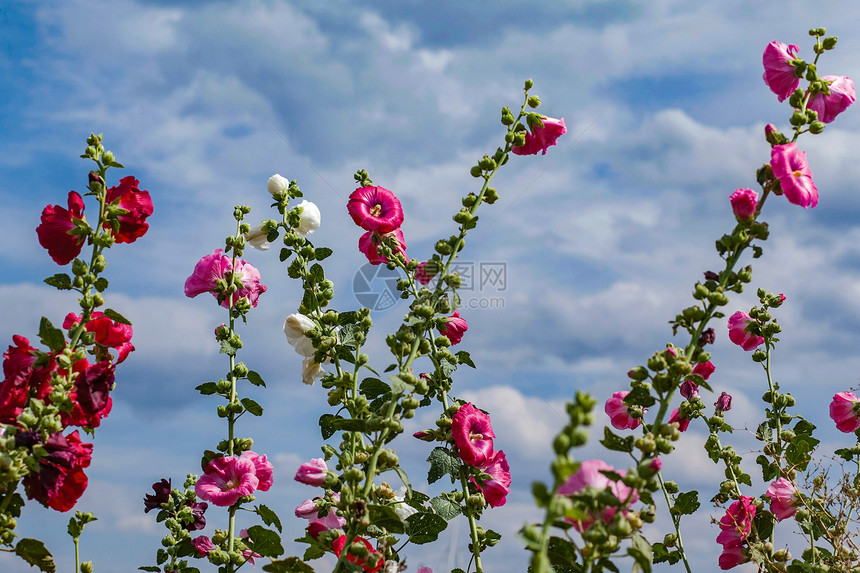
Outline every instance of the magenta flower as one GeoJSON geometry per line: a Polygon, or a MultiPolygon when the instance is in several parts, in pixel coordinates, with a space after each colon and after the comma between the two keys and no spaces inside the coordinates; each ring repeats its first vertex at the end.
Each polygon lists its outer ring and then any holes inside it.
{"type": "Polygon", "coordinates": [[[474,407],[471,403],[466,403],[453,415],[451,431],[453,438],[457,446],[459,458],[468,464],[477,467],[481,467],[489,463],[494,454],[493,445],[494,434],[489,415],[474,407]]]}
{"type": "Polygon", "coordinates": [[[797,510],[796,504],[799,502],[796,489],[792,482],[783,477],[780,477],[769,485],[765,495],[771,498],[770,510],[779,522],[794,515],[797,510]]]}
{"type": "Polygon", "coordinates": [[[365,230],[383,234],[389,233],[398,229],[403,222],[404,216],[400,202],[391,191],[382,187],[374,186],[366,186],[357,189],[350,195],[347,207],[350,215],[356,224],[365,230]]]}
{"type": "Polygon", "coordinates": [[[836,423],[837,429],[846,433],[850,433],[860,428],[860,418],[856,411],[857,405],[860,401],[854,393],[848,392],[840,392],[835,394],[830,405],[830,416],[836,423]]]}
{"type": "Polygon", "coordinates": [[[825,123],[830,123],[842,112],[856,101],[854,84],[851,78],[846,76],[835,76],[829,75],[820,77],[820,79],[828,82],[829,95],[822,92],[817,93],[815,97],[809,102],[808,108],[817,112],[819,120],[825,123]]]}
{"type": "Polygon", "coordinates": [[[682,417],[678,408],[675,408],[672,412],[668,421],[668,423],[677,423],[679,426],[679,431],[683,432],[687,430],[691,420],[682,417]]]}
{"type": "MultiPolygon", "coordinates": [[[[638,492],[626,485],[621,481],[614,481],[602,474],[600,470],[615,472],[623,477],[626,473],[622,470],[618,470],[601,460],[586,460],[580,463],[579,469],[569,477],[558,489],[558,493],[562,495],[572,495],[578,493],[587,487],[591,487],[601,490],[608,489],[622,503],[632,504],[639,500],[638,492]]],[[[566,518],[578,532],[583,532],[593,523],[594,519],[576,521],[566,518]]],[[[618,507],[607,507],[603,516],[604,521],[609,522],[617,511],[618,507]]],[[[628,513],[625,508],[622,514],[628,513]]]]}
{"type": "Polygon", "coordinates": [[[527,133],[524,145],[512,148],[513,153],[519,155],[535,155],[540,152],[545,155],[548,147],[556,145],[557,139],[566,132],[566,127],[563,118],[558,119],[547,117],[542,117],[543,127],[533,127],[531,133],[527,133]]]}
{"type": "Polygon", "coordinates": [[[733,212],[738,219],[744,221],[749,220],[754,216],[758,203],[758,193],[748,188],[739,188],[729,196],[733,212]]]}
{"type": "Polygon", "coordinates": [[[765,342],[763,337],[751,334],[748,330],[750,323],[753,322],[749,314],[741,311],[737,311],[728,320],[729,337],[732,342],[740,346],[746,351],[751,351],[765,342]]]}
{"type": "Polygon", "coordinates": [[[256,475],[254,462],[246,457],[237,457],[232,456],[216,458],[210,461],[203,474],[198,480],[194,490],[199,498],[210,502],[217,506],[226,507],[235,504],[240,497],[252,495],[258,488],[259,480],[256,475]]]}
{"type": "Polygon", "coordinates": [[[630,415],[630,407],[624,402],[624,398],[631,392],[627,391],[620,391],[615,393],[605,402],[605,412],[610,418],[611,425],[618,430],[630,429],[634,429],[641,425],[641,418],[635,418],[630,415]]]}
{"type": "MultiPolygon", "coordinates": [[[[85,327],[85,331],[95,333],[95,342],[98,346],[117,350],[117,357],[116,364],[123,362],[130,352],[136,350],[131,343],[133,332],[132,326],[116,322],[98,311],[94,311],[85,327]]],[[[80,323],[82,317],[73,313],[69,313],[63,323],[63,328],[68,330],[80,323]]]]}
{"type": "Polygon", "coordinates": [[[680,392],[681,396],[688,400],[693,400],[699,396],[698,385],[694,381],[688,379],[683,382],[680,386],[680,392]]]}
{"type": "Polygon", "coordinates": [[[251,460],[255,468],[255,474],[259,481],[257,488],[260,491],[268,491],[273,483],[273,466],[267,459],[266,455],[259,455],[250,450],[243,453],[241,457],[251,460]]]}
{"type": "Polygon", "coordinates": [[[805,152],[799,151],[795,143],[773,146],[771,153],[771,167],[774,175],[779,181],[781,189],[790,203],[806,208],[818,205],[818,191],[812,179],[812,173],[806,160],[805,152]]]}
{"type": "MultiPolygon", "coordinates": [[[[219,289],[218,281],[226,281],[227,276],[232,270],[232,259],[224,255],[222,249],[216,249],[212,254],[202,257],[195,266],[191,276],[185,281],[185,293],[187,297],[193,298],[202,293],[211,292],[216,298],[220,295],[226,297],[226,291],[219,289]]],[[[242,298],[247,298],[252,307],[256,307],[260,295],[268,289],[261,281],[261,276],[258,270],[245,260],[237,259],[235,273],[240,279],[243,286],[233,294],[234,302],[242,298]]],[[[224,308],[229,308],[229,299],[225,297],[221,304],[224,308]]]]}
{"type": "Polygon", "coordinates": [[[737,544],[733,545],[725,546],[718,559],[718,565],[723,570],[728,570],[748,561],[749,557],[742,544],[737,544]]]}
{"type": "Polygon", "coordinates": [[[510,491],[511,480],[510,469],[503,451],[499,450],[488,461],[486,465],[479,468],[491,477],[484,480],[477,484],[479,489],[482,491],[487,502],[492,507],[497,507],[505,505],[507,495],[510,491]]]}
{"type": "Polygon", "coordinates": [[[213,544],[208,536],[200,536],[191,540],[192,546],[196,549],[200,558],[208,557],[209,552],[215,549],[215,545],[213,544]]]}
{"type": "Polygon", "coordinates": [[[692,374],[696,374],[702,376],[703,380],[708,380],[715,370],[715,366],[709,361],[704,363],[697,363],[693,369],[692,374]]]}
{"type": "Polygon", "coordinates": [[[68,210],[58,205],[49,205],[44,208],[41,217],[41,223],[36,230],[40,245],[46,249],[56,264],[61,265],[66,265],[79,255],[86,238],[86,234],[78,234],[78,221],[84,221],[83,226],[86,227],[84,215],[84,205],[82,197],[76,192],[70,191],[68,197],[68,210]]]}
{"type": "Polygon", "coordinates": [[[732,398],[728,393],[723,391],[714,404],[717,414],[721,414],[723,412],[731,410],[732,398]]]}
{"type": "Polygon", "coordinates": [[[452,345],[458,344],[462,339],[464,333],[468,330],[468,326],[466,320],[460,317],[459,312],[455,311],[448,321],[441,325],[439,327],[440,332],[449,339],[452,345]]]}
{"type": "Polygon", "coordinates": [[[425,261],[419,264],[415,271],[415,278],[420,284],[425,285],[429,284],[439,271],[442,265],[437,261],[433,260],[428,261],[425,261]]]}
{"type": "Polygon", "coordinates": [[[328,473],[328,468],[323,458],[316,458],[301,465],[297,471],[295,476],[295,480],[301,483],[308,485],[319,487],[324,486],[328,473]]]}
{"type": "Polygon", "coordinates": [[[739,500],[733,502],[719,522],[721,532],[715,540],[725,548],[719,559],[719,566],[724,570],[734,567],[748,560],[742,546],[750,532],[756,509],[751,496],[741,496],[739,500]]]}
{"type": "Polygon", "coordinates": [[[799,48],[795,45],[788,45],[773,41],[769,43],[764,52],[763,57],[764,72],[763,79],[772,92],[776,94],[780,103],[789,97],[799,85],[799,78],[794,75],[795,69],[789,62],[794,59],[799,48]]]}
{"type": "Polygon", "coordinates": [[[379,235],[373,232],[369,231],[361,236],[358,243],[359,249],[368,259],[372,265],[386,264],[390,261],[379,252],[378,246],[380,241],[385,237],[392,237],[395,239],[394,250],[394,254],[402,254],[408,263],[408,257],[406,254],[406,248],[405,239],[401,230],[397,229],[394,231],[384,235],[379,235]]]}

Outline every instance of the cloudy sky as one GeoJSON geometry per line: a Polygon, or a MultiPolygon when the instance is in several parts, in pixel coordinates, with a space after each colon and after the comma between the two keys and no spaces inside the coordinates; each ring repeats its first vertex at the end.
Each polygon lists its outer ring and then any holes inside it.
{"type": "MultiPolygon", "coordinates": [[[[502,199],[484,208],[462,262],[504,268],[504,284],[475,282],[462,312],[471,327],[461,346],[472,353],[479,370],[459,373],[456,393],[491,412],[501,447],[511,462],[514,486],[506,506],[487,513],[486,522],[505,536],[485,557],[489,571],[523,572],[527,558],[513,532],[536,515],[529,491],[531,480],[547,478],[551,436],[563,424],[564,402],[580,389],[602,400],[627,385],[624,372],[673,339],[666,323],[689,302],[690,285],[719,263],[712,242],[734,225],[727,197],[735,188],[753,186],[755,169],[769,159],[763,124],[786,126],[790,113],[762,83],[761,53],[771,39],[801,45],[801,57],[812,55],[808,28],[826,25],[841,41],[821,62],[819,72],[858,77],[860,19],[852,2],[565,1],[539,4],[500,0],[493,3],[392,1],[90,2],[5,2],[0,9],[0,158],[1,292],[6,303],[0,328],[3,342],[20,333],[34,339],[40,315],[58,323],[77,303],[40,283],[57,270],[34,234],[42,208],[84,188],[89,165],[78,158],[91,131],[104,133],[107,146],[137,179],[156,204],[146,237],[110,252],[108,304],[134,321],[136,352],[119,368],[113,412],[97,433],[89,489],[76,508],[98,513],[82,539],[83,558],[95,560],[98,571],[124,571],[152,563],[163,531],[142,513],[142,497],[157,479],[199,473],[199,453],[222,439],[214,401],[197,398],[194,386],[222,376],[227,367],[210,334],[225,319],[212,298],[185,299],[182,285],[198,259],[221,245],[232,229],[232,206],[246,203],[257,220],[271,217],[265,183],[274,172],[298,181],[307,198],[321,206],[323,227],[311,238],[337,252],[327,263],[340,311],[357,307],[352,282],[363,261],[345,205],[357,168],[399,195],[406,213],[404,228],[410,256],[425,260],[436,240],[453,232],[459,197],[478,189],[468,167],[501,144],[500,107],[519,105],[523,79],[533,78],[546,115],[565,118],[569,132],[546,156],[513,158],[494,181],[502,199]]],[[[830,452],[843,442],[826,415],[830,395],[857,384],[860,295],[859,163],[860,119],[852,108],[822,135],[801,139],[822,197],[818,208],[806,211],[774,197],[765,210],[772,231],[752,284],[789,297],[776,315],[785,328],[774,362],[777,380],[800,400],[830,452]]],[[[301,296],[273,252],[247,254],[269,286],[243,332],[243,358],[270,386],[254,395],[268,408],[262,422],[243,419],[240,427],[276,464],[276,486],[258,499],[280,512],[290,540],[301,533],[292,509],[315,492],[290,480],[300,461],[320,455],[316,419],[328,410],[323,389],[300,384],[300,359],[287,345],[280,327],[301,296]]],[[[744,430],[759,425],[764,378],[718,323],[713,385],[736,397],[730,416],[741,451],[755,448],[744,430]]],[[[666,476],[710,498],[722,473],[703,456],[703,428],[693,426],[666,467],[666,476]]],[[[73,568],[73,547],[64,533],[66,519],[30,503],[19,521],[19,534],[46,538],[64,571],[73,568]]],[[[465,528],[455,523],[440,549],[408,548],[410,571],[424,564],[439,572],[465,566],[465,528]]],[[[716,571],[715,511],[706,501],[686,536],[698,571],[716,571]]],[[[375,364],[387,365],[384,337],[406,311],[403,305],[374,313],[376,333],[369,348],[375,364]]],[[[403,439],[398,450],[418,485],[426,480],[426,444],[403,439]]],[[[728,312],[751,307],[755,288],[732,300],[728,312]]],[[[30,568],[0,555],[0,569],[17,573],[30,568]]],[[[596,442],[577,452],[582,459],[604,456],[596,442]]],[[[414,430],[431,423],[434,413],[416,417],[414,430]]],[[[780,529],[777,543],[790,544],[795,535],[780,529]]]]}

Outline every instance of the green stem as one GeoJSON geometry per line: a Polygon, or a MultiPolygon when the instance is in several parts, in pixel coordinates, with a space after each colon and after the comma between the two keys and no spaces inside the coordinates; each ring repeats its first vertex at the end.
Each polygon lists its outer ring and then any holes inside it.
{"type": "Polygon", "coordinates": [[[75,560],[76,564],[75,569],[75,573],[80,573],[80,569],[79,546],[79,540],[78,536],[73,538],[75,549],[75,560]]]}
{"type": "Polygon", "coordinates": [[[662,472],[658,471],[657,475],[660,485],[662,491],[674,526],[677,538],[677,545],[687,573],[691,573],[691,569],[687,559],[686,553],[683,546],[682,537],[680,529],[680,517],[676,517],[671,514],[672,504],[662,476],[662,472]]]}
{"type": "Polygon", "coordinates": [[[473,554],[476,569],[476,573],[483,573],[479,544],[476,519],[474,513],[470,508],[468,501],[469,493],[468,483],[466,477],[466,471],[464,466],[461,466],[460,478],[462,490],[464,497],[464,502],[465,511],[470,527],[470,535],[472,540],[473,554]]]}

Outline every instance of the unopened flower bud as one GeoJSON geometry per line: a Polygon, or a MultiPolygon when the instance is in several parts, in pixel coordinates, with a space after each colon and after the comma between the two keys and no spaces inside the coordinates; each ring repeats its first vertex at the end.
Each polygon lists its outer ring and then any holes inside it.
{"type": "Polygon", "coordinates": [[[267,185],[267,189],[273,197],[286,194],[289,183],[285,178],[278,174],[275,174],[269,178],[267,185]]]}

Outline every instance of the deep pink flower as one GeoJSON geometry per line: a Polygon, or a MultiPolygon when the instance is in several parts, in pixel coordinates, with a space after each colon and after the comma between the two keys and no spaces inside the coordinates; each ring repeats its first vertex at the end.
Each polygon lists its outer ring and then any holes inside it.
{"type": "Polygon", "coordinates": [[[210,461],[203,475],[199,478],[195,487],[196,494],[199,498],[210,502],[217,506],[226,507],[235,504],[240,497],[252,495],[258,486],[259,480],[256,475],[253,461],[245,457],[231,456],[216,458],[210,461]]]}
{"type": "Polygon", "coordinates": [[[688,400],[692,400],[699,396],[698,385],[694,381],[688,379],[683,382],[680,386],[680,392],[681,396],[688,400]]]}
{"type": "Polygon", "coordinates": [[[763,79],[772,92],[776,94],[780,102],[790,97],[799,84],[799,78],[794,75],[795,67],[788,62],[794,60],[799,49],[797,45],[788,45],[773,41],[769,43],[764,52],[763,57],[764,72],[763,79]]]}
{"type": "Polygon", "coordinates": [[[691,420],[685,418],[681,416],[678,408],[675,408],[672,412],[668,421],[668,423],[677,423],[679,426],[679,431],[683,432],[687,430],[691,420]]]}
{"type": "Polygon", "coordinates": [[[836,423],[837,429],[843,432],[848,433],[854,432],[858,428],[860,428],[860,417],[855,410],[856,405],[860,402],[855,394],[850,392],[840,392],[835,394],[830,405],[830,416],[836,423]]]}
{"type": "Polygon", "coordinates": [[[796,489],[792,482],[783,477],[780,477],[769,485],[765,494],[771,498],[770,510],[776,518],[779,521],[792,516],[796,513],[797,509],[796,505],[798,501],[796,489]]]}
{"type": "Polygon", "coordinates": [[[566,127],[563,118],[558,119],[547,117],[542,117],[543,127],[533,127],[531,133],[526,134],[525,142],[523,146],[512,148],[513,153],[519,155],[534,155],[540,152],[545,155],[548,147],[556,145],[557,139],[566,132],[566,127]]]}
{"type": "Polygon", "coordinates": [[[726,392],[723,391],[714,404],[717,414],[721,414],[723,412],[731,410],[732,396],[726,392]]]}
{"type": "Polygon", "coordinates": [[[324,485],[328,474],[328,468],[323,458],[315,458],[301,465],[297,471],[295,476],[295,480],[301,483],[308,485],[320,487],[324,485]]]}
{"type": "Polygon", "coordinates": [[[739,188],[729,196],[733,212],[739,220],[748,220],[752,218],[755,213],[758,203],[758,193],[748,188],[739,188]]]}
{"type": "Polygon", "coordinates": [[[131,175],[121,179],[119,185],[108,189],[106,195],[105,202],[118,207],[128,212],[116,215],[117,227],[113,227],[110,221],[104,222],[104,228],[111,230],[117,243],[131,243],[145,234],[149,226],[144,220],[153,213],[153,204],[148,191],[138,189],[139,181],[131,175]]]}
{"type": "Polygon", "coordinates": [[[807,162],[805,152],[799,151],[795,142],[781,145],[777,145],[772,148],[771,155],[771,165],[774,176],[779,180],[780,187],[789,202],[804,208],[815,207],[818,203],[818,190],[814,183],[812,173],[807,162]]]}
{"type": "MultiPolygon", "coordinates": [[[[123,362],[130,352],[136,349],[130,342],[133,335],[133,329],[131,325],[121,324],[106,316],[102,312],[96,311],[91,314],[91,320],[86,323],[85,331],[95,333],[95,343],[104,349],[111,348],[117,350],[116,364],[123,362]]],[[[80,323],[81,316],[70,312],[66,317],[62,326],[67,330],[80,323]]]]}
{"type": "Polygon", "coordinates": [[[631,392],[627,391],[619,391],[614,393],[605,403],[605,412],[610,418],[611,425],[618,430],[630,429],[634,429],[641,425],[641,418],[635,418],[630,415],[630,407],[624,402],[624,398],[631,392]]]}
{"type": "Polygon", "coordinates": [[[209,552],[216,548],[214,544],[213,544],[208,536],[200,536],[191,540],[192,546],[196,549],[200,558],[208,557],[209,552]]]}
{"type": "Polygon", "coordinates": [[[480,467],[488,463],[494,454],[493,445],[494,434],[489,415],[474,407],[470,402],[460,407],[452,418],[452,436],[457,446],[460,459],[473,466],[480,467]]]}
{"type": "MultiPolygon", "coordinates": [[[[232,269],[232,259],[224,255],[222,249],[216,249],[212,254],[202,257],[195,266],[191,276],[185,281],[185,293],[187,297],[193,298],[202,293],[209,292],[217,298],[220,294],[217,282],[225,279],[232,269]]],[[[268,289],[261,282],[261,276],[258,270],[249,263],[240,259],[236,263],[235,274],[241,277],[242,287],[233,294],[234,302],[242,298],[247,298],[253,307],[257,306],[259,296],[268,289]]],[[[229,298],[225,298],[221,304],[225,308],[229,308],[229,298]]]]}
{"type": "Polygon", "coordinates": [[[76,192],[70,191],[68,197],[68,210],[58,205],[49,205],[45,207],[41,215],[41,223],[36,230],[40,245],[48,250],[49,255],[59,265],[66,265],[79,255],[86,238],[86,234],[76,234],[78,226],[75,221],[85,221],[83,198],[76,192]]]}
{"type": "MultiPolygon", "coordinates": [[[[478,488],[482,491],[486,500],[491,507],[497,507],[505,505],[507,495],[510,491],[511,480],[510,469],[503,451],[499,450],[480,469],[491,477],[478,484],[478,488]]],[[[472,478],[472,482],[477,482],[472,478]]]]}
{"type": "Polygon", "coordinates": [[[692,374],[696,374],[701,376],[704,380],[708,380],[715,370],[715,366],[709,361],[704,363],[697,363],[693,369],[692,374]]]}
{"type": "Polygon", "coordinates": [[[257,488],[260,491],[268,491],[273,483],[273,466],[267,459],[266,454],[259,455],[254,452],[249,450],[242,453],[242,457],[251,460],[255,468],[255,474],[259,481],[257,488]]]}
{"type": "Polygon", "coordinates": [[[749,557],[742,544],[735,544],[733,545],[725,546],[718,559],[718,565],[723,570],[727,570],[735,567],[749,560],[749,557]]]}
{"type": "Polygon", "coordinates": [[[403,222],[404,216],[400,202],[390,190],[378,186],[367,186],[356,189],[350,196],[347,207],[350,215],[356,224],[365,230],[383,234],[389,233],[399,228],[403,222]]]}
{"type": "Polygon", "coordinates": [[[461,318],[458,311],[455,311],[448,321],[438,327],[442,334],[448,338],[452,345],[456,345],[461,341],[464,334],[469,328],[465,319],[461,318]]]}
{"type": "MultiPolygon", "coordinates": [[[[47,453],[46,457],[39,459],[39,470],[30,474],[23,480],[29,499],[35,499],[50,508],[63,512],[70,510],[76,503],[86,489],[88,481],[83,469],[90,466],[93,445],[81,443],[77,429],[66,437],[60,431],[51,435],[44,444],[44,448],[47,453]]],[[[29,432],[16,433],[16,445],[18,440],[27,441],[29,432]]],[[[39,441],[37,434],[29,445],[36,445],[39,441]]]]}
{"type": "Polygon", "coordinates": [[[721,531],[716,540],[723,546],[724,550],[719,559],[721,569],[729,569],[749,560],[742,546],[750,532],[756,509],[751,496],[741,496],[739,500],[733,502],[719,522],[721,531]]]}
{"type": "Polygon", "coordinates": [[[437,275],[441,268],[441,264],[440,261],[430,260],[429,261],[425,261],[419,264],[415,271],[415,278],[420,284],[425,285],[429,284],[432,279],[437,275]]]}
{"type": "Polygon", "coordinates": [[[378,247],[379,242],[385,238],[392,237],[395,239],[394,250],[394,254],[401,253],[408,263],[408,257],[406,254],[406,248],[405,239],[401,230],[397,229],[394,231],[384,235],[379,235],[373,232],[369,231],[361,236],[358,243],[359,249],[368,259],[371,264],[375,265],[388,263],[390,260],[380,254],[378,247]]]}
{"type": "Polygon", "coordinates": [[[842,112],[855,102],[855,89],[854,84],[851,78],[846,76],[837,76],[827,75],[819,79],[829,82],[829,94],[820,92],[808,103],[808,108],[817,112],[819,120],[825,123],[830,123],[842,112]]]}
{"type": "Polygon", "coordinates": [[[764,337],[753,335],[748,331],[748,327],[752,320],[749,314],[741,311],[736,311],[728,320],[729,337],[732,342],[740,346],[746,351],[751,351],[764,343],[764,337]]]}
{"type": "MultiPolygon", "coordinates": [[[[622,470],[617,470],[602,460],[584,460],[580,465],[579,469],[569,477],[558,489],[558,493],[562,495],[574,495],[589,486],[603,491],[608,487],[611,493],[622,503],[634,503],[639,500],[638,492],[624,484],[621,480],[615,481],[601,473],[601,470],[615,472],[623,477],[626,473],[622,470]]],[[[579,521],[567,520],[572,523],[575,529],[580,532],[584,531],[593,523],[593,519],[579,521]]],[[[609,522],[617,511],[618,507],[607,507],[603,516],[604,521],[609,522]]],[[[625,508],[622,514],[628,513],[625,508]]]]}

